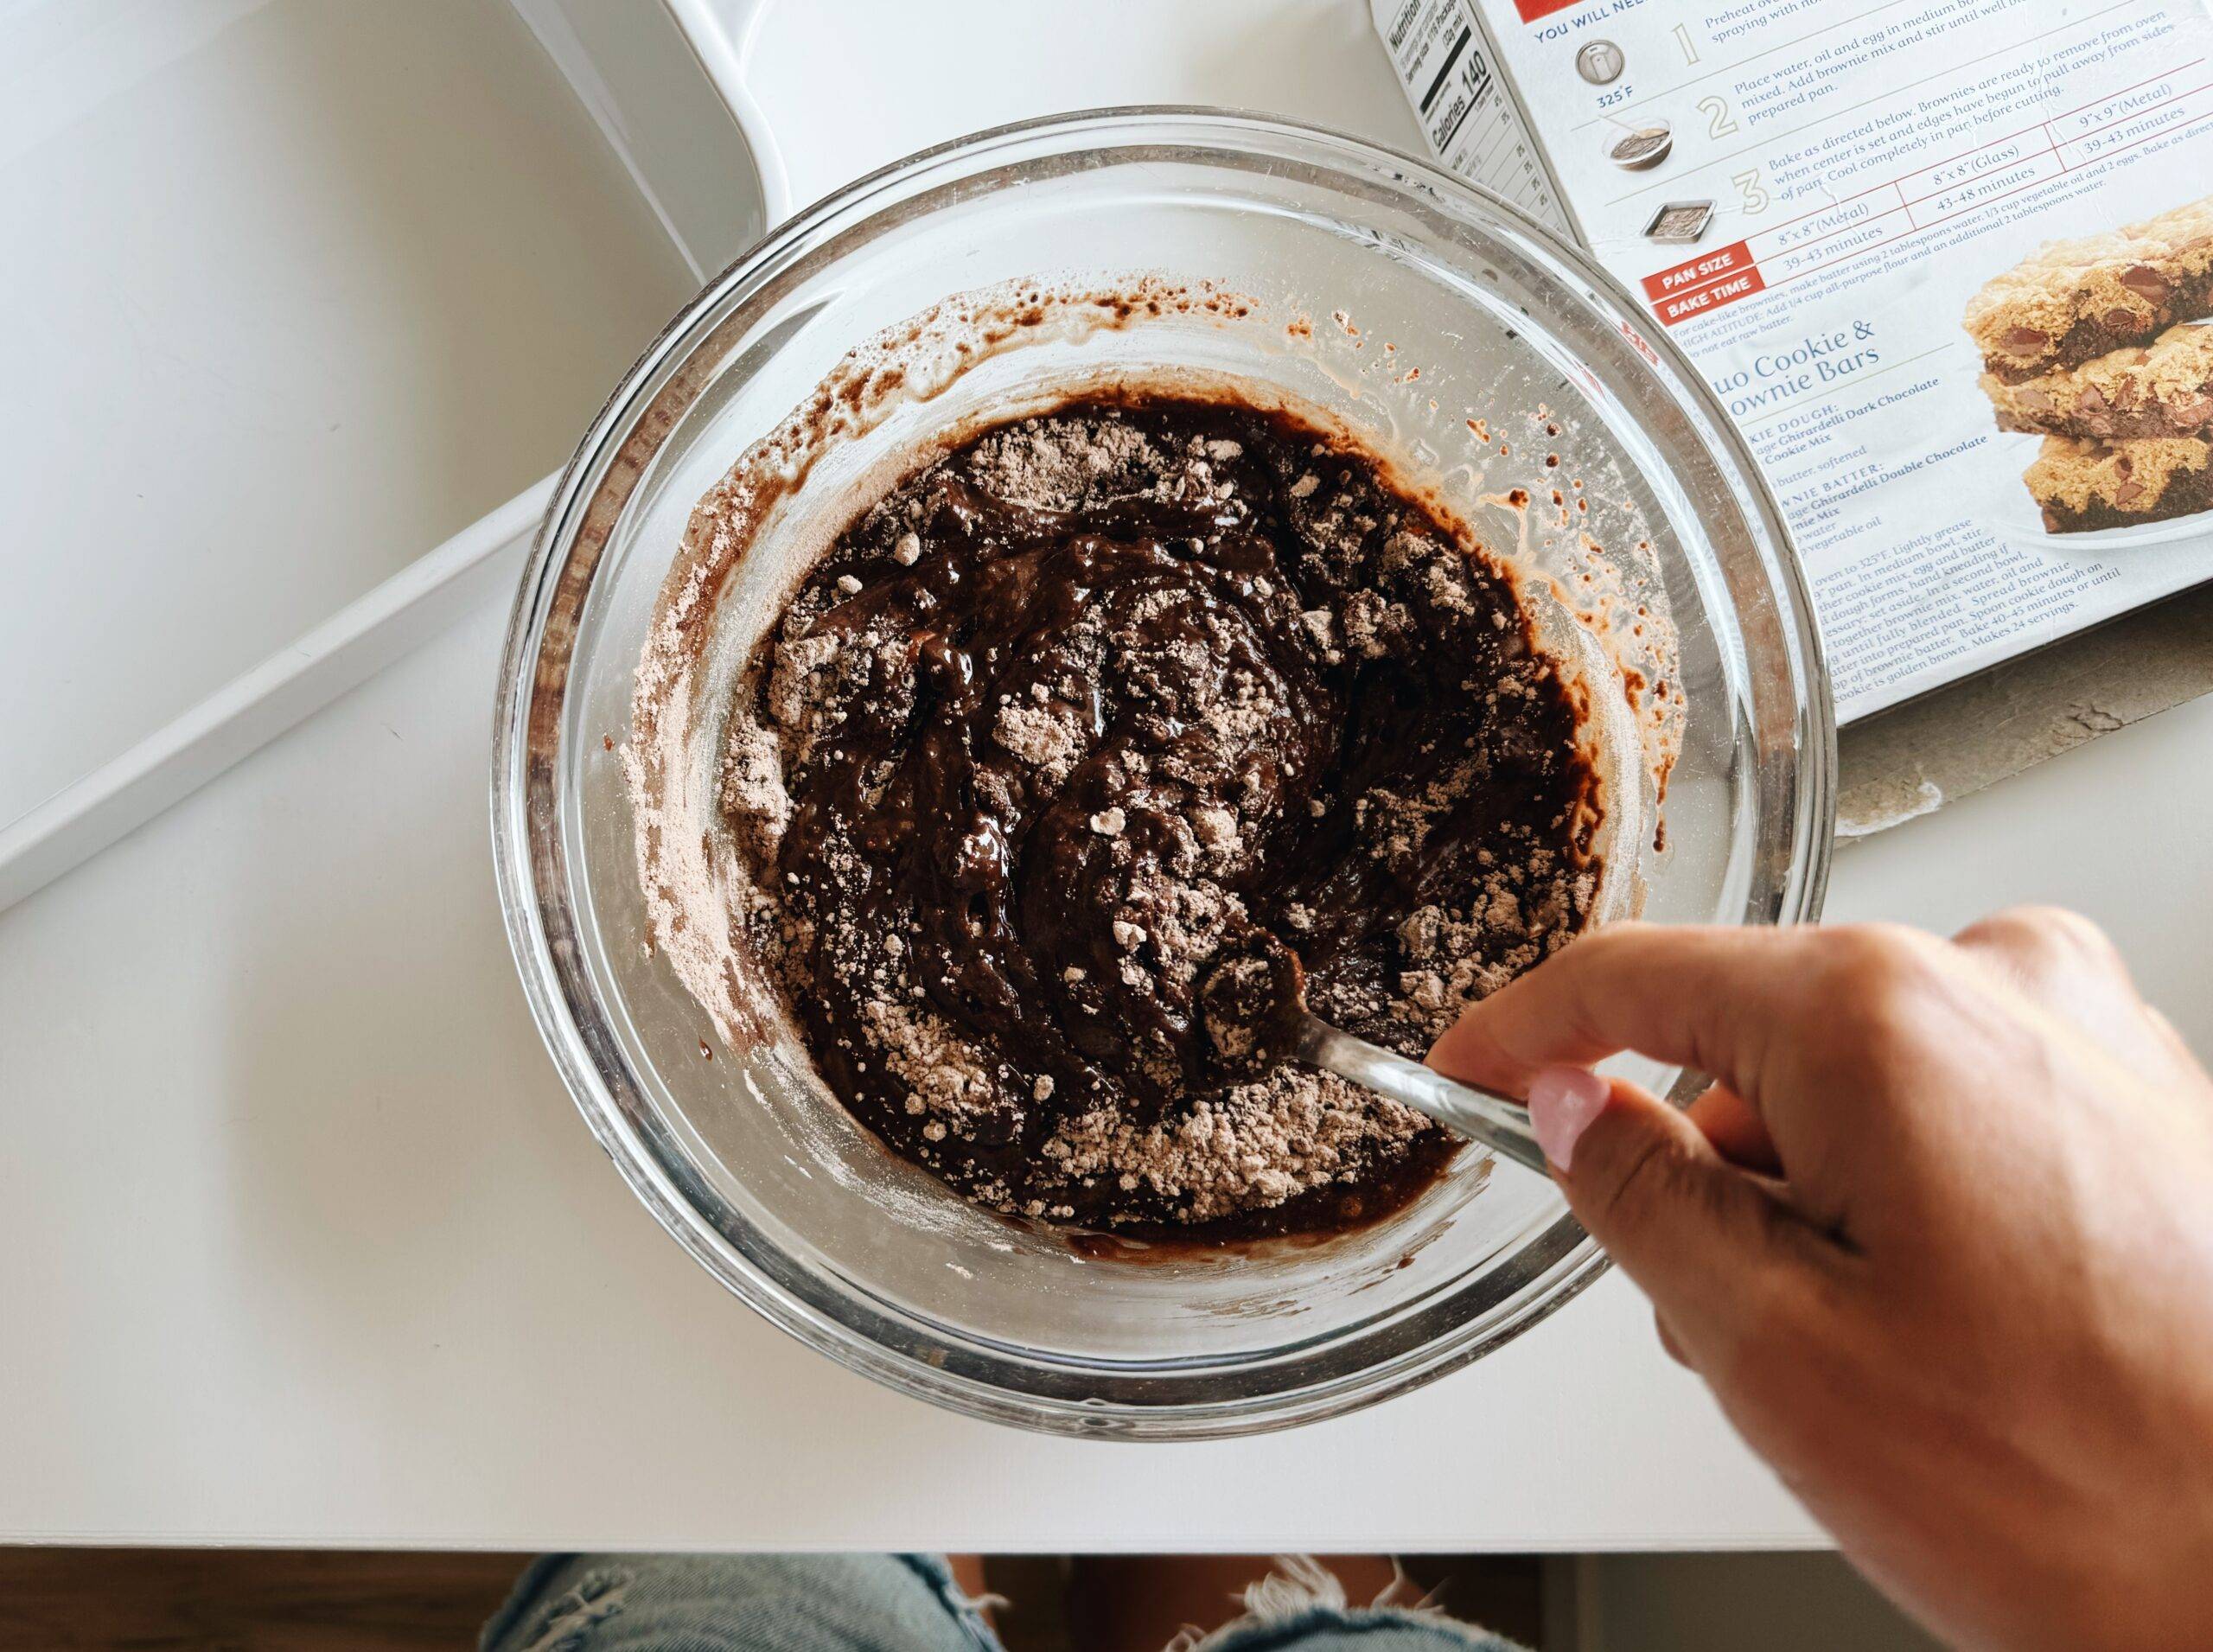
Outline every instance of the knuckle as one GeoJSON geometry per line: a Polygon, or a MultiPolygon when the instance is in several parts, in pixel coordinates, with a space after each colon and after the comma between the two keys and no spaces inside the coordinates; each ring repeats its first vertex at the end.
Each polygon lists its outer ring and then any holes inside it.
{"type": "Polygon", "coordinates": [[[1834,932],[1825,987],[1834,1009],[1835,1029],[1847,1037],[1880,1046],[1892,1042],[1910,1027],[1928,995],[1934,968],[1926,936],[1897,925],[1854,926],[1834,932]]]}
{"type": "Polygon", "coordinates": [[[2008,909],[2008,914],[2018,922],[2054,937],[2076,944],[2103,943],[2103,932],[2089,918],[2068,908],[2045,903],[2029,903],[2008,909]]]}
{"type": "Polygon", "coordinates": [[[2082,914],[2057,906],[2036,906],[2018,909],[2022,918],[2051,950],[2101,966],[2118,963],[2120,954],[2103,928],[2082,914]]]}
{"type": "Polygon", "coordinates": [[[1577,1031],[1592,1037],[1613,1018],[1617,984],[1642,956],[1650,932],[1648,927],[1632,921],[1609,924],[1578,938],[1559,955],[1566,968],[1559,979],[1561,1008],[1577,1031]]]}
{"type": "Polygon", "coordinates": [[[1925,960],[1926,939],[1920,932],[1903,925],[1878,922],[1845,925],[1826,932],[1837,965],[1856,976],[1876,979],[1920,968],[1925,960]]]}
{"type": "Polygon", "coordinates": [[[2117,947],[2100,927],[2078,913],[2057,906],[2032,905],[2006,909],[1966,928],[1955,939],[1957,945],[1982,954],[2011,971],[2028,985],[2049,990],[2062,980],[2096,975],[2127,981],[2128,972],[2117,947]]]}
{"type": "Polygon", "coordinates": [[[1636,954],[1649,934],[1649,927],[1639,921],[1624,919],[1604,923],[1574,939],[1561,956],[1572,958],[1584,966],[1607,966],[1636,954]]]}

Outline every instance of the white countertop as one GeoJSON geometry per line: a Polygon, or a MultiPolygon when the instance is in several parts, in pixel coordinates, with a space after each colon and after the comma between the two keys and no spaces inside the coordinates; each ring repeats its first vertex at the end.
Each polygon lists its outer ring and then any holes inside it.
{"type": "Polygon", "coordinates": [[[0,261],[0,827],[156,730],[545,475],[692,281],[570,90],[505,0],[381,0],[372,7],[276,0],[25,0],[0,6],[0,214],[10,250],[0,261]]]}
{"type": "MultiPolygon", "coordinates": [[[[0,921],[0,1096],[12,1138],[0,1170],[0,1538],[489,1546],[1528,1549],[1806,1545],[1817,1533],[1655,1343],[1636,1292],[1617,1275],[1498,1355],[1426,1390],[1349,1419],[1266,1439],[1170,1448],[1047,1440],[949,1415],[881,1389],[781,1337],[727,1297],[654,1225],[593,1144],[538,1043],[508,958],[492,890],[486,799],[492,679],[504,612],[491,605],[0,921]]],[[[2010,900],[2063,900],[2108,923],[2187,1036],[2213,1049],[2213,997],[2198,937],[2213,931],[2213,880],[2200,848],[2213,802],[2213,701],[2141,724],[1840,857],[1830,912],[1951,925],[2010,900]]],[[[1413,131],[1356,4],[1141,0],[1147,16],[1181,9],[1184,52],[1133,23],[1074,51],[1041,41],[1033,73],[991,76],[918,115],[898,99],[944,69],[958,41],[890,6],[842,105],[881,118],[787,149],[799,197],[914,144],[1046,108],[1146,97],[1266,105],[1412,145],[1413,131]]],[[[810,52],[798,6],[772,8],[756,43],[759,67],[810,52]]],[[[764,72],[755,83],[772,120],[798,121],[820,90],[764,72]]],[[[1016,31],[1032,11],[973,0],[1016,31]]]]}
{"type": "MultiPolygon", "coordinates": [[[[592,1142],[542,1052],[512,971],[494,904],[486,832],[488,713],[501,614],[492,605],[0,921],[0,1080],[12,1141],[0,1165],[0,1537],[541,1547],[746,1545],[1430,1549],[1805,1545],[1815,1532],[1655,1343],[1641,1300],[1617,1275],[1503,1351],[1422,1392],[1349,1419],[1266,1439],[1169,1448],[1049,1440],[956,1417],[885,1391],[784,1339],[720,1292],[637,1205],[592,1142]]],[[[2006,901],[2063,900],[2109,925],[2184,1035],[2213,1049],[2213,879],[2200,847],[2213,805],[2213,700],[2144,722],[1840,857],[1830,912],[1952,925],[2006,901]]]]}

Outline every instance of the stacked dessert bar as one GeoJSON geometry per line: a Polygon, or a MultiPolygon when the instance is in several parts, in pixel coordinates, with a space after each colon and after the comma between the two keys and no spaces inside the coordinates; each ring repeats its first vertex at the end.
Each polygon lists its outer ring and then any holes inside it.
{"type": "Polygon", "coordinates": [[[2213,509],[2213,327],[2197,324],[2213,314],[2213,196],[2104,234],[2050,244],[1984,286],[1969,303],[1963,322],[1984,357],[1981,386],[1993,402],[1999,429],[2044,434],[2042,451],[2023,476],[2052,533],[2131,526],[2213,509]]]}

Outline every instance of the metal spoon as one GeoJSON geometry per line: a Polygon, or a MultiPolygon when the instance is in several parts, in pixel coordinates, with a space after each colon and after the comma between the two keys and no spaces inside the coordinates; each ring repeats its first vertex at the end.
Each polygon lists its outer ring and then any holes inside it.
{"type": "Polygon", "coordinates": [[[1431,1068],[1344,1032],[1306,1011],[1297,1026],[1297,1058],[1336,1074],[1415,1110],[1540,1174],[1548,1174],[1546,1158],[1522,1107],[1504,1095],[1450,1080],[1431,1068]]]}
{"type": "Polygon", "coordinates": [[[1546,1160],[1523,1107],[1502,1094],[1454,1081],[1431,1068],[1351,1036],[1314,1016],[1306,1007],[1304,965],[1280,939],[1261,932],[1246,938],[1218,962],[1200,992],[1202,1021],[1216,1057],[1234,1070],[1251,1070],[1251,1064],[1288,1056],[1315,1065],[1406,1106],[1534,1170],[1547,1174],[1546,1160]]]}

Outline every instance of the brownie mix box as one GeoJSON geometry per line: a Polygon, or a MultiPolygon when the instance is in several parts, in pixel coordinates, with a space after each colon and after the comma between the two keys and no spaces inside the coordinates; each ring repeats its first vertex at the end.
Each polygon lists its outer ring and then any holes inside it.
{"type": "Polygon", "coordinates": [[[1582,242],[1685,351],[1734,418],[1780,501],[1812,584],[1842,719],[1859,718],[2213,576],[2213,10],[2205,0],[1906,0],[1872,7],[1829,0],[1371,0],[1375,25],[1432,147],[1445,163],[1582,242]]]}

